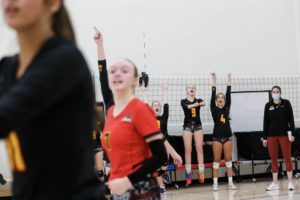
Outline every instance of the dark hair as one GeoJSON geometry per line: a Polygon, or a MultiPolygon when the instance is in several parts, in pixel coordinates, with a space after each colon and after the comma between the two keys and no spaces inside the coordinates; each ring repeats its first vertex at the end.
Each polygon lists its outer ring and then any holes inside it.
{"type": "Polygon", "coordinates": [[[54,13],[52,20],[52,28],[56,36],[58,36],[66,39],[74,43],[76,42],[75,36],[72,25],[70,19],[69,15],[63,3],[63,0],[62,0],[61,5],[59,9],[56,13],[54,13]]]}
{"type": "Polygon", "coordinates": [[[281,87],[277,85],[276,85],[272,87],[271,91],[273,91],[273,89],[278,89],[281,95],[281,87]]]}
{"type": "Polygon", "coordinates": [[[97,122],[99,123],[100,121],[100,130],[103,131],[104,127],[105,121],[104,106],[102,102],[96,102],[95,107],[94,125],[94,130],[98,130],[98,126],[97,122]],[[100,111],[97,111],[96,109],[97,107],[100,108],[100,111]]]}

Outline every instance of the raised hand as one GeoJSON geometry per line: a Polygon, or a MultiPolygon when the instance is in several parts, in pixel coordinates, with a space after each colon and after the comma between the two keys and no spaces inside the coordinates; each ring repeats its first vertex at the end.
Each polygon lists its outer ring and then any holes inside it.
{"type": "Polygon", "coordinates": [[[215,86],[216,86],[216,73],[214,71],[212,74],[211,72],[212,80],[212,85],[215,86]]]}
{"type": "Polygon", "coordinates": [[[103,37],[100,31],[95,27],[94,28],[95,32],[94,37],[93,37],[95,42],[98,46],[103,45],[103,37]]]}
{"type": "Polygon", "coordinates": [[[232,75],[230,72],[227,76],[227,85],[231,85],[232,75]]]}

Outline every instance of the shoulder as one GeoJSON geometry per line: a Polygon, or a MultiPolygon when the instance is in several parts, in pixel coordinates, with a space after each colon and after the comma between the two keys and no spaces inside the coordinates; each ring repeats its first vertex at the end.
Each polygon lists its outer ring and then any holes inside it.
{"type": "Polygon", "coordinates": [[[5,74],[8,73],[12,71],[18,67],[18,55],[14,55],[16,56],[10,56],[1,58],[0,61],[0,72],[1,76],[3,75],[7,75],[5,74]]]}
{"type": "Polygon", "coordinates": [[[18,55],[13,55],[15,56],[10,56],[4,57],[0,59],[0,67],[3,67],[4,66],[17,64],[18,60],[18,55]]]}
{"type": "Polygon", "coordinates": [[[152,110],[149,105],[140,99],[138,98],[136,98],[132,100],[133,105],[135,106],[136,110],[145,109],[150,109],[152,112],[152,110]]]}
{"type": "Polygon", "coordinates": [[[85,59],[84,58],[82,54],[75,44],[65,39],[57,37],[55,37],[50,39],[46,42],[42,48],[41,53],[46,59],[55,62],[65,63],[73,66],[82,65],[82,64],[86,65],[85,59]]]}
{"type": "Polygon", "coordinates": [[[287,99],[282,99],[283,104],[291,106],[291,104],[289,100],[287,99]]]}
{"type": "Polygon", "coordinates": [[[272,101],[270,101],[266,103],[265,106],[266,107],[270,107],[272,105],[272,101]]]}

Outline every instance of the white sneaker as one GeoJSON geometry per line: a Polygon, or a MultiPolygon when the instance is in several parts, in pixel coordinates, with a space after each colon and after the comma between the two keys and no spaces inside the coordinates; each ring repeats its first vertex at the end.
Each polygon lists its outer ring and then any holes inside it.
{"type": "Polygon", "coordinates": [[[288,190],[291,191],[295,189],[293,183],[294,182],[289,182],[288,185],[288,190]]]}
{"type": "Polygon", "coordinates": [[[231,190],[236,190],[237,189],[235,185],[233,183],[229,183],[228,185],[228,189],[231,190]]]}
{"type": "Polygon", "coordinates": [[[218,191],[218,184],[213,184],[213,191],[218,191]]]}
{"type": "Polygon", "coordinates": [[[266,190],[268,191],[279,190],[279,184],[277,183],[272,182],[268,187],[266,190]]]}

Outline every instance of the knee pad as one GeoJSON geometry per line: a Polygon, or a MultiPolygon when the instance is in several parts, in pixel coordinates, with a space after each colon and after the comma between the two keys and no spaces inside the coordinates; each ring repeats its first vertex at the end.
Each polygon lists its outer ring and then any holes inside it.
{"type": "Polygon", "coordinates": [[[229,162],[225,162],[227,168],[232,168],[232,161],[227,161],[229,162]]]}
{"type": "Polygon", "coordinates": [[[217,162],[213,162],[213,169],[219,169],[220,164],[217,162]]]}

